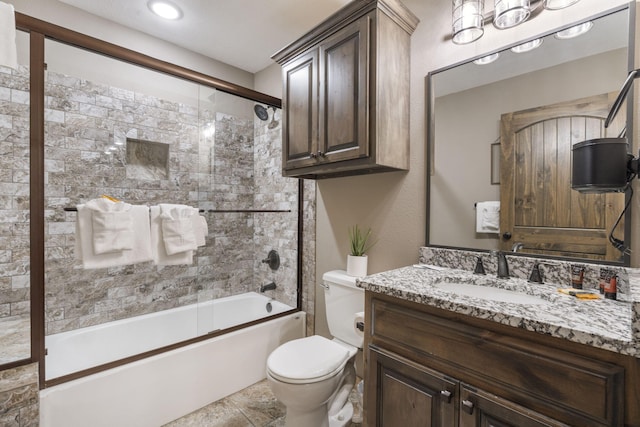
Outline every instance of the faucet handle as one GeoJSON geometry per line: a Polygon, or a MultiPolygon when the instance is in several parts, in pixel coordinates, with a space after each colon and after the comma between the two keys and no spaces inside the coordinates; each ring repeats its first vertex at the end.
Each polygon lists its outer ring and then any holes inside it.
{"type": "Polygon", "coordinates": [[[535,263],[532,269],[531,273],[529,277],[529,282],[543,284],[543,277],[542,272],[540,268],[540,263],[535,263]]]}
{"type": "Polygon", "coordinates": [[[484,275],[486,274],[483,263],[482,258],[479,256],[478,255],[475,266],[474,271],[473,273],[476,274],[484,275]]]}

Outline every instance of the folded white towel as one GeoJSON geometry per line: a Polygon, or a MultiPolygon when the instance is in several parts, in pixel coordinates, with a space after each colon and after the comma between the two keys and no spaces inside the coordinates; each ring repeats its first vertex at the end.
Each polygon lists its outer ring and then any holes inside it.
{"type": "Polygon", "coordinates": [[[14,6],[0,1],[0,65],[18,69],[16,41],[16,30],[14,6]]]}
{"type": "Polygon", "coordinates": [[[208,227],[205,216],[199,215],[194,215],[192,217],[194,221],[194,225],[193,225],[195,233],[196,243],[198,247],[206,245],[206,238],[208,234],[208,227]]]}
{"type": "Polygon", "coordinates": [[[485,202],[478,202],[476,205],[476,233],[499,233],[500,209],[500,201],[487,201],[485,202]]]}
{"type": "Polygon", "coordinates": [[[163,220],[161,217],[161,210],[159,206],[153,206],[150,208],[151,226],[151,246],[152,246],[154,262],[158,265],[169,265],[192,264],[193,260],[193,251],[182,252],[172,255],[168,255],[165,248],[165,244],[162,237],[162,226],[163,220]]]}
{"type": "Polygon", "coordinates": [[[131,213],[131,205],[123,202],[114,202],[105,198],[98,198],[90,201],[86,203],[86,208],[91,209],[92,213],[93,244],[94,254],[100,254],[116,252],[133,249],[134,239],[133,223],[131,213]]]}
{"type": "Polygon", "coordinates": [[[92,216],[93,210],[88,208],[83,204],[77,206],[76,237],[76,258],[80,261],[84,269],[103,268],[126,265],[144,262],[153,260],[151,246],[149,216],[149,208],[146,206],[132,205],[130,209],[134,232],[133,249],[103,254],[95,254],[93,246],[92,216]]]}
{"type": "Polygon", "coordinates": [[[159,204],[161,213],[160,216],[162,220],[162,237],[167,255],[172,255],[183,252],[196,250],[198,246],[196,236],[196,228],[193,216],[197,216],[198,209],[185,205],[159,204]]]}

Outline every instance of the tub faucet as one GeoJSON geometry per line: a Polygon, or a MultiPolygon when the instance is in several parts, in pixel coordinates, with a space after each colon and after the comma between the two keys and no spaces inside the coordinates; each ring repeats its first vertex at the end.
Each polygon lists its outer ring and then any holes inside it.
{"type": "Polygon", "coordinates": [[[508,263],[505,255],[503,251],[498,251],[493,253],[495,253],[497,257],[497,278],[503,278],[507,279],[510,277],[508,263]]]}
{"type": "Polygon", "coordinates": [[[263,293],[266,291],[273,290],[277,289],[276,288],[276,286],[275,282],[270,282],[270,283],[263,285],[260,286],[260,292],[263,293]]]}

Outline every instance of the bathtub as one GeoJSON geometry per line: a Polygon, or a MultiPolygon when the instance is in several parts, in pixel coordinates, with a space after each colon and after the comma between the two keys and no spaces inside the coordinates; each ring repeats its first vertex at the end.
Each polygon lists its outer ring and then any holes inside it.
{"type": "MultiPolygon", "coordinates": [[[[157,427],[266,378],[266,360],[271,351],[284,342],[305,336],[305,312],[295,312],[290,314],[88,376],[44,389],[40,393],[40,426],[45,427],[127,426],[138,427],[157,427]]],[[[248,293],[201,304],[196,304],[46,337],[46,378],[52,378],[191,338],[196,335],[226,328],[293,309],[258,293],[248,293]],[[272,310],[267,312],[267,302],[272,310]]]]}

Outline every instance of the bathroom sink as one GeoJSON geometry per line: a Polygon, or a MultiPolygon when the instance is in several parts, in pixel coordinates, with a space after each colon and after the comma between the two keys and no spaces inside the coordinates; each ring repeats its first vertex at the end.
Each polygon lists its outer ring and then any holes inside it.
{"type": "Polygon", "coordinates": [[[535,304],[544,304],[549,302],[541,298],[521,292],[488,286],[475,285],[467,283],[447,282],[439,282],[434,284],[434,288],[459,295],[484,299],[484,300],[528,305],[535,304]]]}

